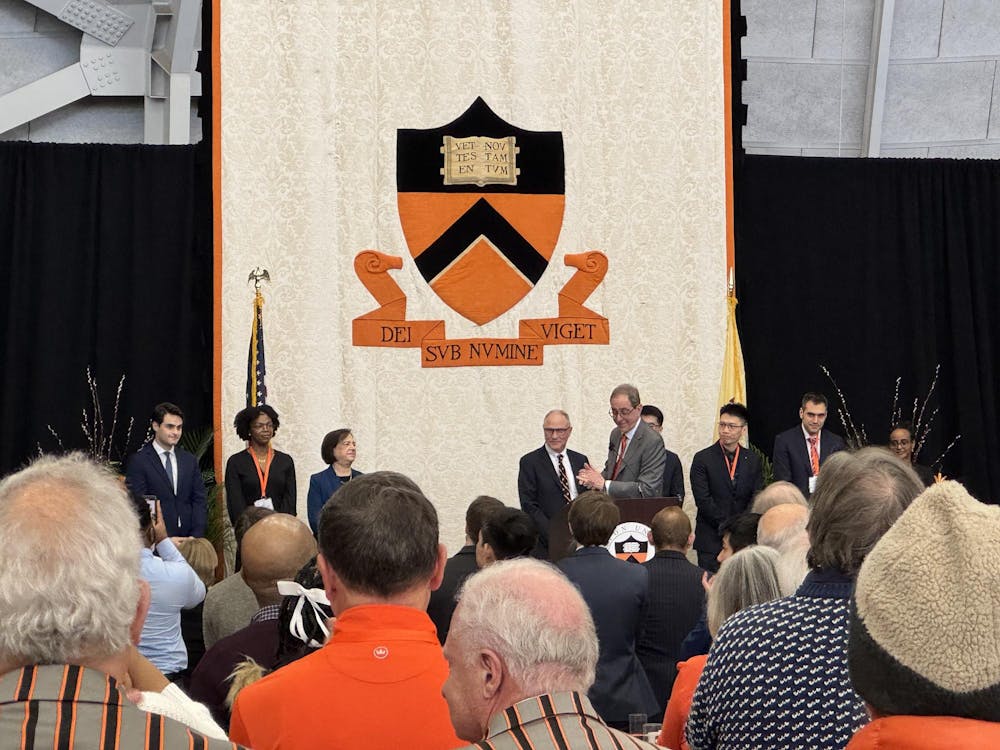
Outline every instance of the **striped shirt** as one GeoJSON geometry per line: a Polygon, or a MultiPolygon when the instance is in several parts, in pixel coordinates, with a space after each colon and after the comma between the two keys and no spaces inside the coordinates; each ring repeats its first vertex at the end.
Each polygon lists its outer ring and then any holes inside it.
{"type": "Polygon", "coordinates": [[[585,695],[575,692],[561,692],[533,697],[519,702],[492,717],[486,738],[468,747],[484,750],[615,750],[656,749],[656,745],[634,738],[623,732],[608,727],[598,715],[585,695]]]}
{"type": "Polygon", "coordinates": [[[119,750],[144,748],[156,750],[217,750],[238,748],[234,744],[208,738],[171,719],[142,711],[126,699],[117,681],[103,672],[74,665],[44,665],[26,667],[0,675],[0,750],[30,750],[37,748],[60,750],[119,750]]]}

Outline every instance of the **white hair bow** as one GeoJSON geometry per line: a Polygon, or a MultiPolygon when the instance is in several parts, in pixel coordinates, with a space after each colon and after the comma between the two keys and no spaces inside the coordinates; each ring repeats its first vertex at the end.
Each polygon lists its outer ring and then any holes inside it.
{"type": "Polygon", "coordinates": [[[309,637],[306,633],[304,628],[302,614],[304,602],[308,602],[312,609],[317,623],[324,635],[324,642],[329,635],[329,631],[326,624],[327,615],[320,609],[319,605],[330,606],[325,591],[319,588],[306,589],[296,582],[285,580],[277,581],[278,592],[284,596],[294,596],[298,598],[289,626],[289,630],[291,634],[311,647],[318,648],[325,644],[309,637]]]}

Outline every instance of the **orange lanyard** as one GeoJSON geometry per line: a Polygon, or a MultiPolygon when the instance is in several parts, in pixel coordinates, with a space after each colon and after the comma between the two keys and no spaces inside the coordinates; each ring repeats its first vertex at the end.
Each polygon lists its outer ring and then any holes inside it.
{"type": "Polygon", "coordinates": [[[247,450],[251,455],[253,459],[253,463],[257,472],[260,483],[261,491],[260,498],[266,497],[266,490],[271,466],[274,454],[273,446],[269,445],[264,470],[261,470],[257,457],[252,448],[248,446],[247,450]]]}
{"type": "Polygon", "coordinates": [[[725,450],[722,446],[720,441],[720,449],[722,449],[724,459],[726,463],[731,481],[735,481],[735,475],[739,456],[740,446],[737,444],[732,462],[731,463],[725,450]]]}

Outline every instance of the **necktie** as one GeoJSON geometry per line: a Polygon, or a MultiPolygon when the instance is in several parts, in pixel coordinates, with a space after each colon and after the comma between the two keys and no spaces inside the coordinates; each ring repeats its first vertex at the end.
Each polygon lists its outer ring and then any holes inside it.
{"type": "Polygon", "coordinates": [[[176,487],[174,477],[172,458],[172,453],[168,451],[164,453],[165,461],[165,468],[171,488],[176,495],[176,487]]]}
{"type": "Polygon", "coordinates": [[[820,462],[817,448],[818,436],[809,436],[810,450],[810,456],[812,472],[813,476],[818,476],[820,468],[820,462]]]}
{"type": "Polygon", "coordinates": [[[622,433],[619,449],[618,456],[614,465],[611,477],[613,481],[618,475],[626,449],[627,435],[622,433]]]}
{"type": "Polygon", "coordinates": [[[563,454],[557,454],[557,461],[559,469],[559,477],[563,498],[566,503],[570,503],[571,499],[570,489],[567,475],[563,461],[563,454]]]}

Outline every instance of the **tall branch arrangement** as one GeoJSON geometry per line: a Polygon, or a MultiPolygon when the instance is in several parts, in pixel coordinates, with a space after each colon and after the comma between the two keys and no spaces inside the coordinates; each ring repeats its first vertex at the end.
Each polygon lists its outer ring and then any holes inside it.
{"type": "MultiPolygon", "coordinates": [[[[940,363],[935,368],[933,378],[926,394],[922,400],[918,397],[913,398],[912,413],[909,417],[904,415],[900,399],[902,376],[897,377],[895,382],[891,412],[891,417],[886,434],[897,424],[905,420],[911,422],[914,441],[913,459],[919,455],[930,434],[939,411],[939,407],[931,405],[931,399],[935,392],[940,372],[940,363]]],[[[821,370],[833,386],[838,400],[837,412],[845,429],[847,442],[851,448],[859,448],[870,444],[864,425],[858,426],[851,415],[846,398],[827,367],[820,364],[821,370]]],[[[939,469],[944,458],[962,437],[959,433],[950,442],[944,450],[929,466],[939,469]]]]}
{"type": "MultiPolygon", "coordinates": [[[[105,413],[101,405],[98,383],[89,366],[85,370],[90,399],[89,412],[87,407],[82,409],[82,420],[80,425],[86,445],[83,450],[94,460],[120,471],[123,462],[128,453],[134,424],[134,418],[129,418],[123,439],[117,440],[119,409],[126,376],[122,374],[117,387],[112,408],[110,425],[105,425],[105,413]]],[[[67,450],[58,432],[49,424],[47,430],[56,440],[60,450],[67,450]]],[[[44,453],[40,444],[38,450],[39,454],[44,453]]]]}

